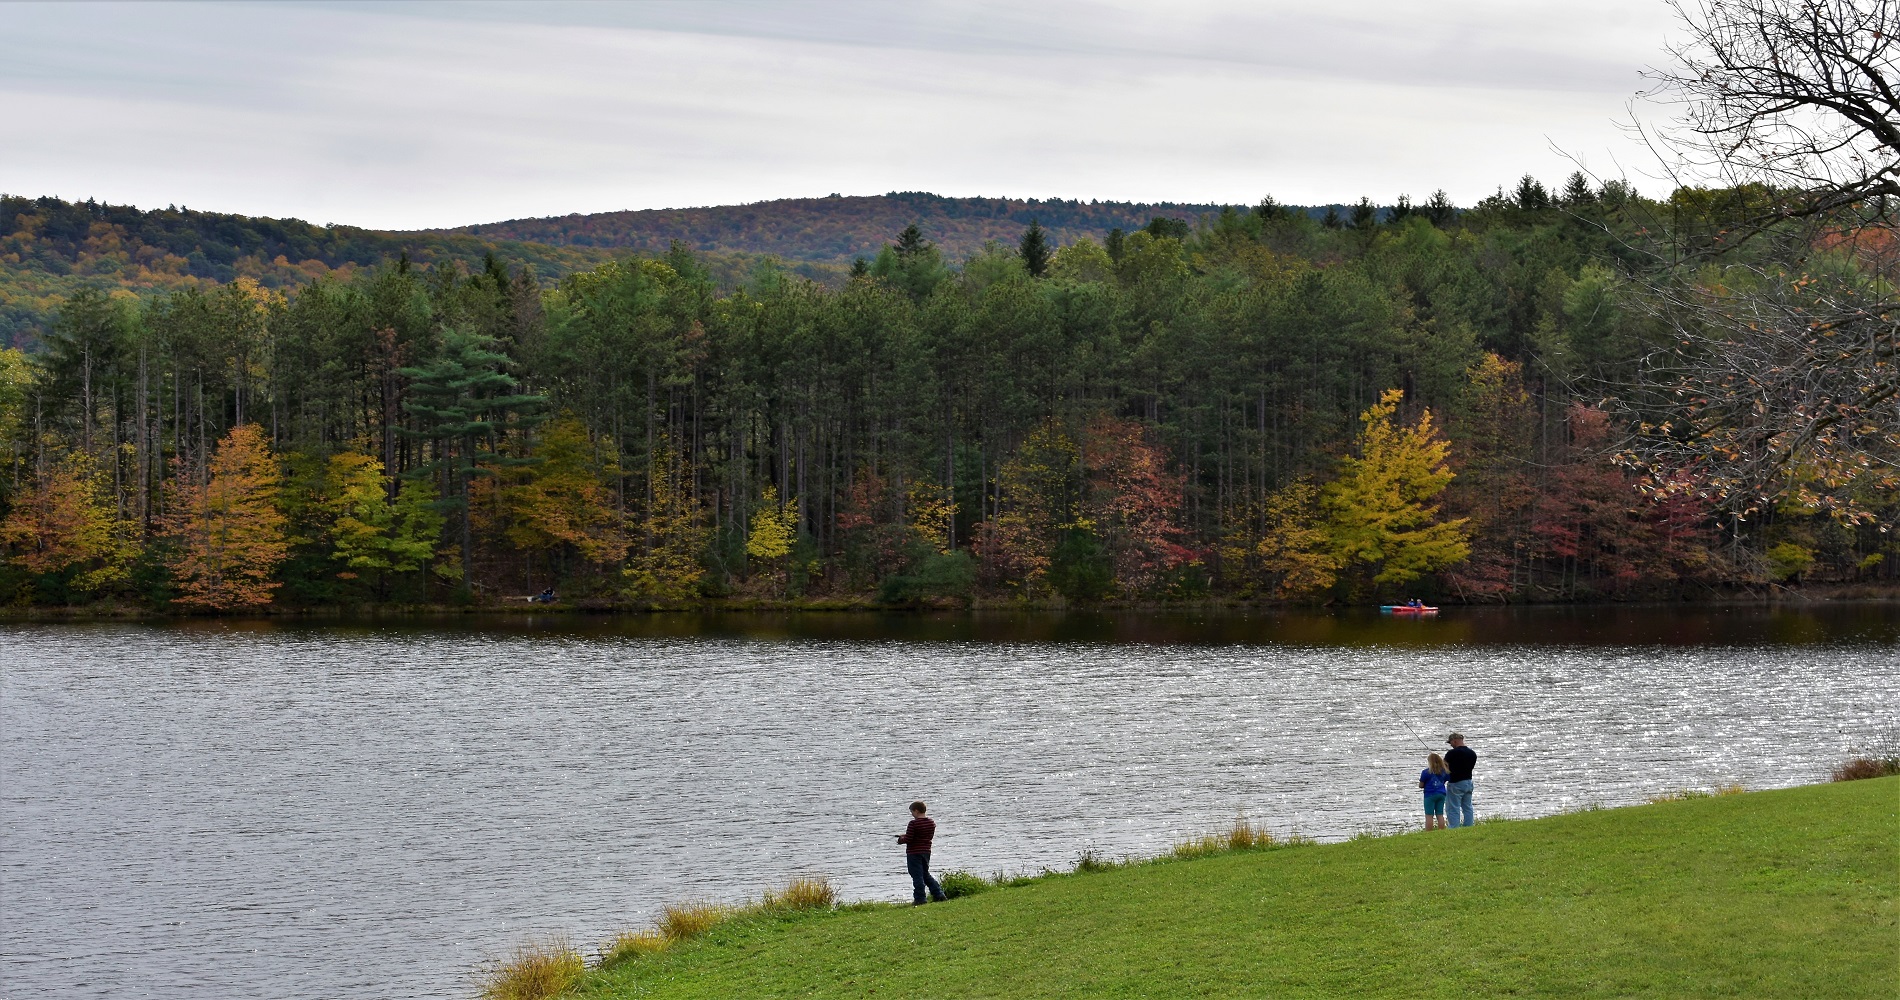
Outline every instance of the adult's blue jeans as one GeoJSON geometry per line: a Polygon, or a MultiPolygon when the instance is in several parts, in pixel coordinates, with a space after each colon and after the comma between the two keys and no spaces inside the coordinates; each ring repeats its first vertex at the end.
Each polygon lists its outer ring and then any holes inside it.
{"type": "Polygon", "coordinates": [[[946,897],[941,886],[929,873],[929,865],[930,853],[906,854],[907,867],[913,883],[914,903],[921,904],[925,902],[927,886],[931,898],[936,901],[944,901],[946,897]]]}
{"type": "Polygon", "coordinates": [[[1452,828],[1472,826],[1475,822],[1475,814],[1473,804],[1473,795],[1474,785],[1472,779],[1447,783],[1446,810],[1448,827],[1452,828]]]}

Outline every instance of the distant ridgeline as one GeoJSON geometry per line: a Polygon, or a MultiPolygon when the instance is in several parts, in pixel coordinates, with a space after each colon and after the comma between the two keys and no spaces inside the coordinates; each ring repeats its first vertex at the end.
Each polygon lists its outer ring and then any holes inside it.
{"type": "Polygon", "coordinates": [[[662,253],[674,239],[704,251],[775,255],[790,260],[848,264],[856,257],[872,257],[898,232],[913,223],[954,262],[980,251],[988,240],[1014,246],[1032,219],[1042,226],[1054,244],[1065,245],[1085,236],[1098,240],[1111,229],[1136,230],[1158,216],[1192,223],[1223,208],[1214,204],[1091,202],[1058,199],[954,198],[919,192],[894,192],[887,195],[788,199],[735,206],[614,212],[498,222],[438,232],[575,247],[622,248],[662,253]]]}
{"type": "MultiPolygon", "coordinates": [[[[490,253],[511,272],[530,266],[545,281],[590,268],[625,251],[584,245],[562,246],[453,233],[392,233],[347,226],[320,226],[294,219],[258,218],[177,208],[159,210],[0,194],[0,346],[27,346],[39,340],[59,303],[81,287],[123,289],[141,295],[252,278],[267,289],[298,286],[325,275],[396,260],[403,253],[422,266],[452,259],[477,268],[490,253]]],[[[762,263],[755,255],[723,254],[702,262],[716,282],[729,286],[742,280],[762,263]]],[[[842,269],[792,263],[790,270],[815,279],[842,278],[842,269]]]]}
{"type": "MultiPolygon", "coordinates": [[[[1160,217],[1191,225],[1224,209],[1214,204],[1096,202],[947,197],[904,191],[880,196],[789,199],[738,206],[615,212],[491,223],[455,229],[395,232],[167,207],[161,210],[0,194],[0,346],[28,346],[38,341],[59,303],[83,286],[121,289],[142,295],[250,278],[267,288],[296,287],[322,276],[395,260],[404,253],[421,266],[452,260],[476,268],[490,254],[511,273],[528,266],[542,280],[555,279],[629,253],[658,256],[678,240],[701,254],[701,264],[718,288],[732,289],[773,261],[794,274],[836,286],[854,257],[872,257],[899,232],[913,223],[954,263],[979,252],[989,240],[1013,246],[1033,218],[1059,247],[1118,228],[1133,231],[1160,217]]],[[[1303,209],[1315,218],[1342,205],[1303,209]]]]}

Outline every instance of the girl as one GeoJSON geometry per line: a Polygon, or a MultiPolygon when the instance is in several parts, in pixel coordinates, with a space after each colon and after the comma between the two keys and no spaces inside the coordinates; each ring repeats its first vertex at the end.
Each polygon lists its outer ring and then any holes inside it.
{"type": "Polygon", "coordinates": [[[1429,753],[1427,768],[1421,772],[1418,784],[1423,791],[1423,800],[1425,815],[1425,830],[1446,829],[1445,809],[1448,769],[1444,760],[1439,753],[1429,753]]]}

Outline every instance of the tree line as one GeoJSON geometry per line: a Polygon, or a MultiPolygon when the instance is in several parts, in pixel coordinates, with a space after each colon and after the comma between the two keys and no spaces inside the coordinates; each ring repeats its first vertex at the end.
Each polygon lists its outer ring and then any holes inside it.
{"type": "Polygon", "coordinates": [[[1037,225],[954,264],[914,225],[835,288],[767,267],[725,293],[691,250],[611,260],[546,284],[528,267],[395,259],[284,291],[243,278],[143,299],[90,287],[65,298],[41,350],[0,354],[0,540],[7,552],[0,588],[15,604],[123,600],[205,607],[506,599],[554,587],[564,599],[651,604],[738,597],[842,597],[889,602],[1226,598],[1355,601],[1410,595],[1475,602],[1691,595],[1800,581],[1893,581],[1895,417],[1879,400],[1784,448],[1787,458],[1762,467],[1749,428],[1760,408],[1806,403],[1756,398],[1784,357],[1772,345],[1836,336],[1801,325],[1826,312],[1864,344],[1846,369],[1875,379],[1892,358],[1891,240],[1843,227],[1721,258],[1699,257],[1760,192],[1684,188],[1662,202],[1578,175],[1552,191],[1530,178],[1464,212],[1427,202],[1316,219],[1268,201],[1190,223],[1169,218],[1057,246],[1037,225]]]}

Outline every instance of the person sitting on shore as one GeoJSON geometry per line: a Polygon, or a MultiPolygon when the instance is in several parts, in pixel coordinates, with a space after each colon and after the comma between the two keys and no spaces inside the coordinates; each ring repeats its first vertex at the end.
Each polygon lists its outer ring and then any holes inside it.
{"type": "Polygon", "coordinates": [[[1420,773],[1418,786],[1422,789],[1425,818],[1425,830],[1445,829],[1445,807],[1447,792],[1448,767],[1439,753],[1428,754],[1427,768],[1420,773]]]}
{"type": "Polygon", "coordinates": [[[906,845],[906,862],[913,884],[913,905],[924,905],[927,887],[932,901],[943,902],[946,897],[940,884],[929,874],[929,863],[936,824],[926,816],[926,803],[916,800],[909,807],[912,818],[907,826],[906,832],[897,836],[897,842],[906,845]]]}
{"type": "Polygon", "coordinates": [[[555,600],[555,592],[553,587],[550,587],[529,600],[532,602],[545,603],[553,603],[555,600]]]}

